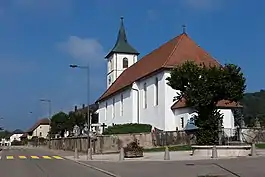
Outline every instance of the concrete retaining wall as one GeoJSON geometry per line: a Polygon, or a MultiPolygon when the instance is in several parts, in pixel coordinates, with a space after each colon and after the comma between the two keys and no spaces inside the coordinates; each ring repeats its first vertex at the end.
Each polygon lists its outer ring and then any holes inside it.
{"type": "MultiPolygon", "coordinates": [[[[150,148],[158,146],[169,145],[189,145],[194,143],[196,139],[193,139],[193,135],[188,134],[183,131],[177,132],[166,132],[150,133],[130,134],[108,135],[97,136],[96,141],[92,142],[92,146],[95,153],[112,153],[119,152],[120,147],[127,147],[125,146],[136,139],[139,145],[145,148],[150,148]]],[[[85,152],[87,151],[87,141],[88,143],[87,137],[80,137],[76,138],[67,138],[51,139],[51,149],[57,149],[74,150],[75,146],[75,142],[77,142],[78,151],[85,152]]]]}

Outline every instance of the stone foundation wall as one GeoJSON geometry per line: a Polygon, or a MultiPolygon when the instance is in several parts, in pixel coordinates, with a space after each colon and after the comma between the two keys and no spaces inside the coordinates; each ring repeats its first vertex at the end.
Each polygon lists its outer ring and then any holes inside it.
{"type": "MultiPolygon", "coordinates": [[[[188,134],[182,130],[177,132],[160,132],[150,133],[130,134],[108,135],[103,135],[97,136],[95,141],[92,142],[92,146],[94,153],[112,153],[119,152],[120,147],[126,147],[131,141],[137,140],[138,144],[144,148],[152,148],[157,146],[172,145],[187,145],[194,144],[195,140],[193,134],[188,134]]],[[[88,143],[87,137],[80,137],[76,138],[67,138],[51,139],[51,149],[57,149],[74,150],[75,146],[75,142],[77,142],[77,147],[80,152],[87,152],[87,141],[88,143]]]]}

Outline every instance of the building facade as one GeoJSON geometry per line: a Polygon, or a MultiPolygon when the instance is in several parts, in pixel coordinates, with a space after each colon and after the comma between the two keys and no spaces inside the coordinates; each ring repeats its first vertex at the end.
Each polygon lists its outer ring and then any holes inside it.
{"type": "MultiPolygon", "coordinates": [[[[107,89],[97,101],[99,107],[98,111],[99,115],[99,123],[109,126],[113,124],[136,123],[150,124],[159,129],[167,131],[182,130],[188,129],[193,122],[194,112],[191,108],[186,107],[184,100],[173,100],[179,91],[172,89],[167,83],[167,79],[170,75],[171,69],[187,61],[193,61],[198,64],[202,63],[208,65],[213,65],[220,66],[220,64],[206,52],[201,48],[184,32],[180,35],[172,39],[151,52],[138,61],[136,59],[139,54],[135,49],[131,50],[125,32],[123,21],[121,18],[121,26],[119,32],[117,41],[114,48],[106,57],[109,69],[108,68],[107,77],[109,77],[111,72],[113,76],[107,84],[107,89]],[[125,60],[125,67],[120,67],[124,65],[124,60],[129,59],[127,64],[125,60]],[[116,46],[120,46],[119,50],[114,50],[116,46]],[[112,65],[108,63],[114,61],[112,65]],[[115,71],[117,71],[115,76],[115,71]]],[[[224,115],[223,122],[223,127],[227,129],[234,129],[234,118],[232,109],[240,106],[236,103],[232,103],[224,100],[218,103],[219,110],[224,115]]]]}

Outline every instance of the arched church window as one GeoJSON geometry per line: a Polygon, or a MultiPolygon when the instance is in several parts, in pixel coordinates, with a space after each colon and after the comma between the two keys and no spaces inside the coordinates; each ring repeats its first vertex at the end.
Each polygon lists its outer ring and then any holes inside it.
{"type": "Polygon", "coordinates": [[[128,58],[124,57],[126,58],[123,58],[123,68],[128,68],[128,58]]]}

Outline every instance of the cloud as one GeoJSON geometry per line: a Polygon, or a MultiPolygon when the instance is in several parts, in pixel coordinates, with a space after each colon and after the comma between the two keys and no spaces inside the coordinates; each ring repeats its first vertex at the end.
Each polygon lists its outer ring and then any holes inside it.
{"type": "Polygon", "coordinates": [[[90,61],[88,62],[94,61],[92,62],[101,61],[104,57],[104,52],[103,47],[96,39],[90,38],[80,38],[76,36],[70,36],[67,41],[59,43],[57,46],[59,49],[60,50],[68,54],[73,58],[77,59],[84,62],[85,61],[90,61]]]}
{"type": "Polygon", "coordinates": [[[223,4],[221,3],[225,0],[182,0],[184,4],[188,6],[190,8],[200,10],[212,10],[218,8],[223,4]]]}

